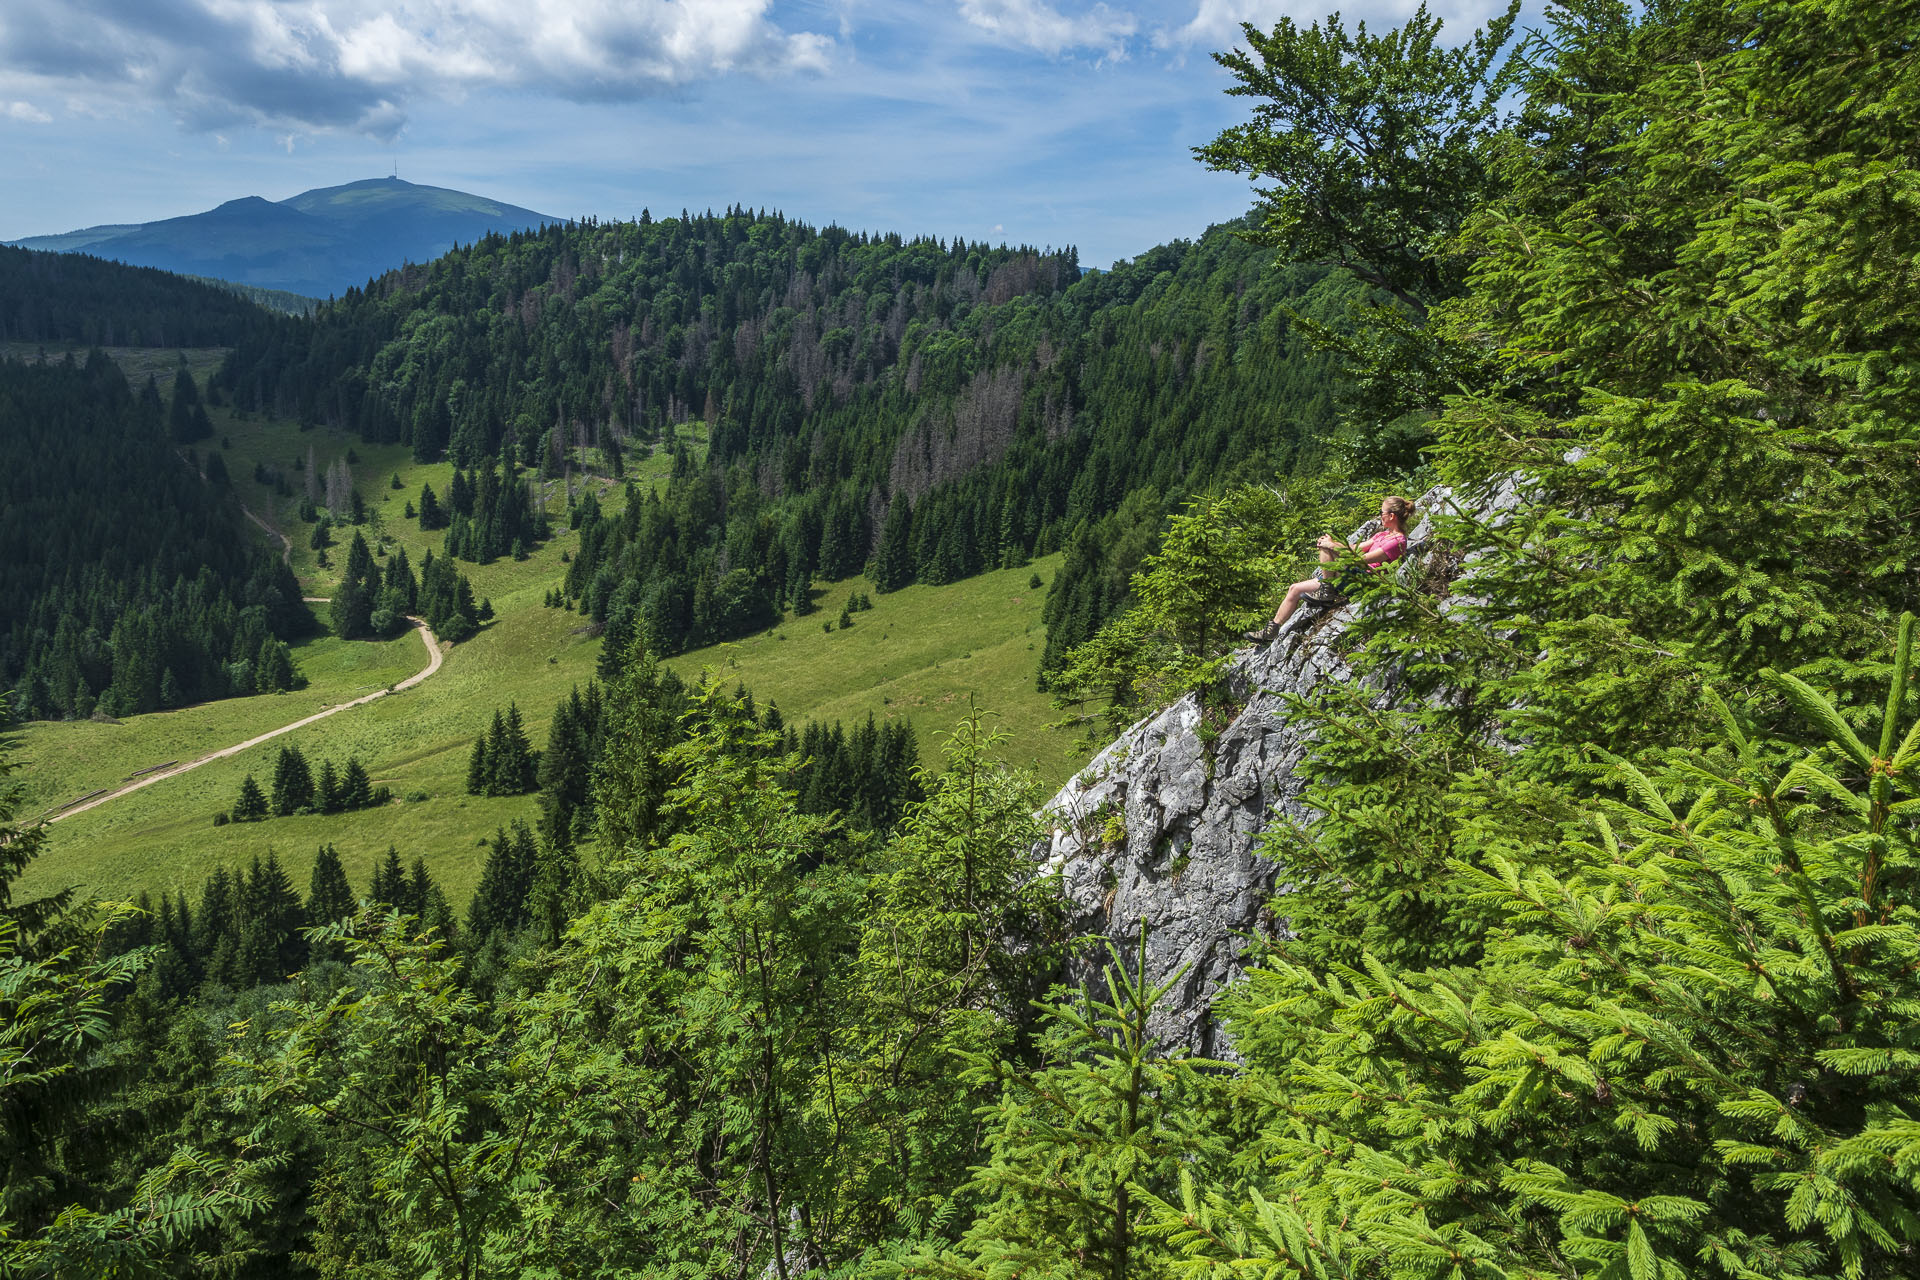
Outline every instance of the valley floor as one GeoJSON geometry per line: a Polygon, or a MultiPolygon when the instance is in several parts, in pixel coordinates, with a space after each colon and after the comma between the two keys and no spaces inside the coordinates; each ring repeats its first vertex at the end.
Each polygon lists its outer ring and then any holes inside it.
{"type": "MultiPolygon", "coordinates": [[[[20,888],[29,895],[74,883],[103,896],[197,888],[216,865],[238,865],[271,848],[302,885],[320,844],[334,843],[357,889],[391,843],[408,859],[420,855],[457,905],[471,894],[495,828],[536,816],[535,797],[487,798],[465,794],[467,753],[496,710],[517,703],[535,745],[542,745],[555,702],[594,677],[601,646],[579,614],[544,606],[578,537],[565,526],[565,484],[546,481],[555,535],[525,560],[460,566],[498,615],[472,639],[448,648],[440,671],[395,697],[386,691],[422,675],[416,639],[344,642],[323,634],[296,645],[294,662],[309,684],[298,692],[226,700],[111,722],[33,723],[20,731],[26,812],[43,812],[125,788],[113,803],[69,809],[20,888]],[[231,807],[246,774],[266,786],[282,745],[296,745],[314,763],[356,756],[397,799],[380,810],[213,827],[213,816],[231,807]],[[157,765],[151,785],[126,786],[157,765]]],[[[939,765],[940,739],[974,701],[999,715],[1004,757],[1056,785],[1082,763],[1066,731],[1044,728],[1054,714],[1033,680],[1044,639],[1041,588],[1059,568],[1056,556],[943,587],[914,586],[882,596],[863,578],[827,585],[817,591],[817,610],[746,639],[676,656],[667,664],[689,680],[707,668],[778,705],[788,722],[905,718],[915,726],[923,764],[939,765]],[[827,628],[856,591],[875,602],[846,629],[827,628]]],[[[198,452],[219,448],[241,499],[282,547],[308,596],[329,596],[336,572],[320,565],[297,513],[308,457],[321,471],[353,449],[355,482],[371,511],[365,530],[405,549],[415,567],[444,541],[403,514],[425,483],[446,494],[451,464],[417,464],[403,446],[369,446],[342,432],[251,419],[213,407],[214,436],[198,452]],[[293,497],[255,479],[260,463],[288,477],[293,497]]],[[[137,376],[174,369],[180,352],[115,352],[137,376]]],[[[660,453],[629,466],[638,483],[665,486],[667,459],[660,453]]],[[[218,350],[187,352],[189,366],[203,385],[222,355],[218,350]]],[[[606,504],[619,505],[621,489],[596,479],[606,504]]]]}

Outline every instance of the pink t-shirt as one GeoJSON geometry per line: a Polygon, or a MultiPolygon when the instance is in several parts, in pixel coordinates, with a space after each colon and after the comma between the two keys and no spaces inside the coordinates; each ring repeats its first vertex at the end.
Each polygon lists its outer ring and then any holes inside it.
{"type": "Polygon", "coordinates": [[[1363,558],[1375,552],[1386,551],[1384,557],[1368,566],[1372,570],[1376,570],[1402,557],[1408,537],[1403,533],[1383,528],[1355,550],[1363,558]]]}

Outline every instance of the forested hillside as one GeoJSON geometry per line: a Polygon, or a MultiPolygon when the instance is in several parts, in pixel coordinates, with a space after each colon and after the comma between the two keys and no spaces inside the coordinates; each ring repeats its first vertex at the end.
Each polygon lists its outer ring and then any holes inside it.
{"type": "MultiPolygon", "coordinates": [[[[1278,268],[1229,228],[1155,250],[1108,273],[1081,275],[1072,254],[860,235],[732,209],[724,215],[561,227],[485,241],[429,265],[393,274],[321,311],[310,331],[290,325],[259,331],[238,350],[219,381],[239,405],[357,428],[369,440],[407,440],[422,459],[446,453],[462,468],[500,460],[552,476],[586,464],[620,475],[623,444],[657,445],[670,423],[704,418],[712,437],[701,465],[676,465],[676,485],[661,507],[630,505],[619,522],[586,512],[582,556],[567,576],[567,600],[623,635],[637,628],[662,655],[763,626],[778,608],[803,603],[810,580],[845,578],[871,561],[883,592],[915,581],[946,582],[1060,547],[1076,528],[1137,496],[1149,526],[1187,491],[1307,466],[1333,425],[1331,365],[1293,333],[1288,307],[1337,325],[1358,286],[1317,266],[1278,268]]],[[[1106,613],[1065,611],[1084,633],[1106,613]]]]}
{"type": "Polygon", "coordinates": [[[117,366],[96,351],[85,364],[0,362],[0,688],[12,689],[14,711],[27,717],[134,713],[256,690],[256,670],[284,659],[283,643],[311,625],[297,582],[278,558],[245,531],[225,484],[203,478],[175,447],[203,433],[191,377],[178,376],[170,408],[152,382],[136,395],[117,366]]]}
{"type": "Polygon", "coordinates": [[[195,347],[230,346],[271,317],[259,305],[216,283],[193,281],[152,268],[134,268],[79,254],[42,253],[0,245],[0,341],[101,346],[195,347]]]}

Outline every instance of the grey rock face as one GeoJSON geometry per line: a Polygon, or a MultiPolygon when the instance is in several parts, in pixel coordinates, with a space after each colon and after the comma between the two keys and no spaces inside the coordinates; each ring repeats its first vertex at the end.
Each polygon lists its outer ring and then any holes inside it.
{"type": "MultiPolygon", "coordinates": [[[[1284,867],[1256,852],[1260,834],[1277,822],[1305,822],[1314,815],[1300,798],[1306,782],[1296,772],[1312,744],[1302,729],[1290,723],[1283,697],[1356,677],[1342,657],[1340,641],[1352,619],[1354,605],[1331,609],[1306,605],[1296,612],[1273,642],[1238,654],[1227,675],[1230,704],[1210,712],[1193,693],[1133,726],[1067,784],[1043,809],[1053,831],[1034,851],[1044,873],[1058,871],[1074,932],[1108,937],[1128,956],[1143,918],[1149,930],[1147,975],[1158,983],[1185,969],[1159,1014],[1158,1036],[1207,1056],[1231,1055],[1211,1015],[1211,996],[1240,973],[1244,935],[1277,929],[1268,903],[1285,892],[1284,867]]],[[[1452,501],[1450,492],[1438,488],[1419,499],[1420,515],[1398,572],[1405,576],[1452,568],[1432,561],[1441,552],[1427,512],[1452,501]]],[[[1104,951],[1081,951],[1068,976],[1075,983],[1093,980],[1106,962],[1104,951]]],[[[1356,529],[1355,540],[1372,534],[1378,523],[1356,529]]]]}

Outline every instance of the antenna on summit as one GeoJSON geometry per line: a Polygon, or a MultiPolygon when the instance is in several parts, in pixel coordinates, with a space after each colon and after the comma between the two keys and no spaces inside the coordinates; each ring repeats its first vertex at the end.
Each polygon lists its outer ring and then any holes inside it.
{"type": "Polygon", "coordinates": [[[393,160],[392,170],[390,177],[397,180],[397,156],[393,160]]]}

